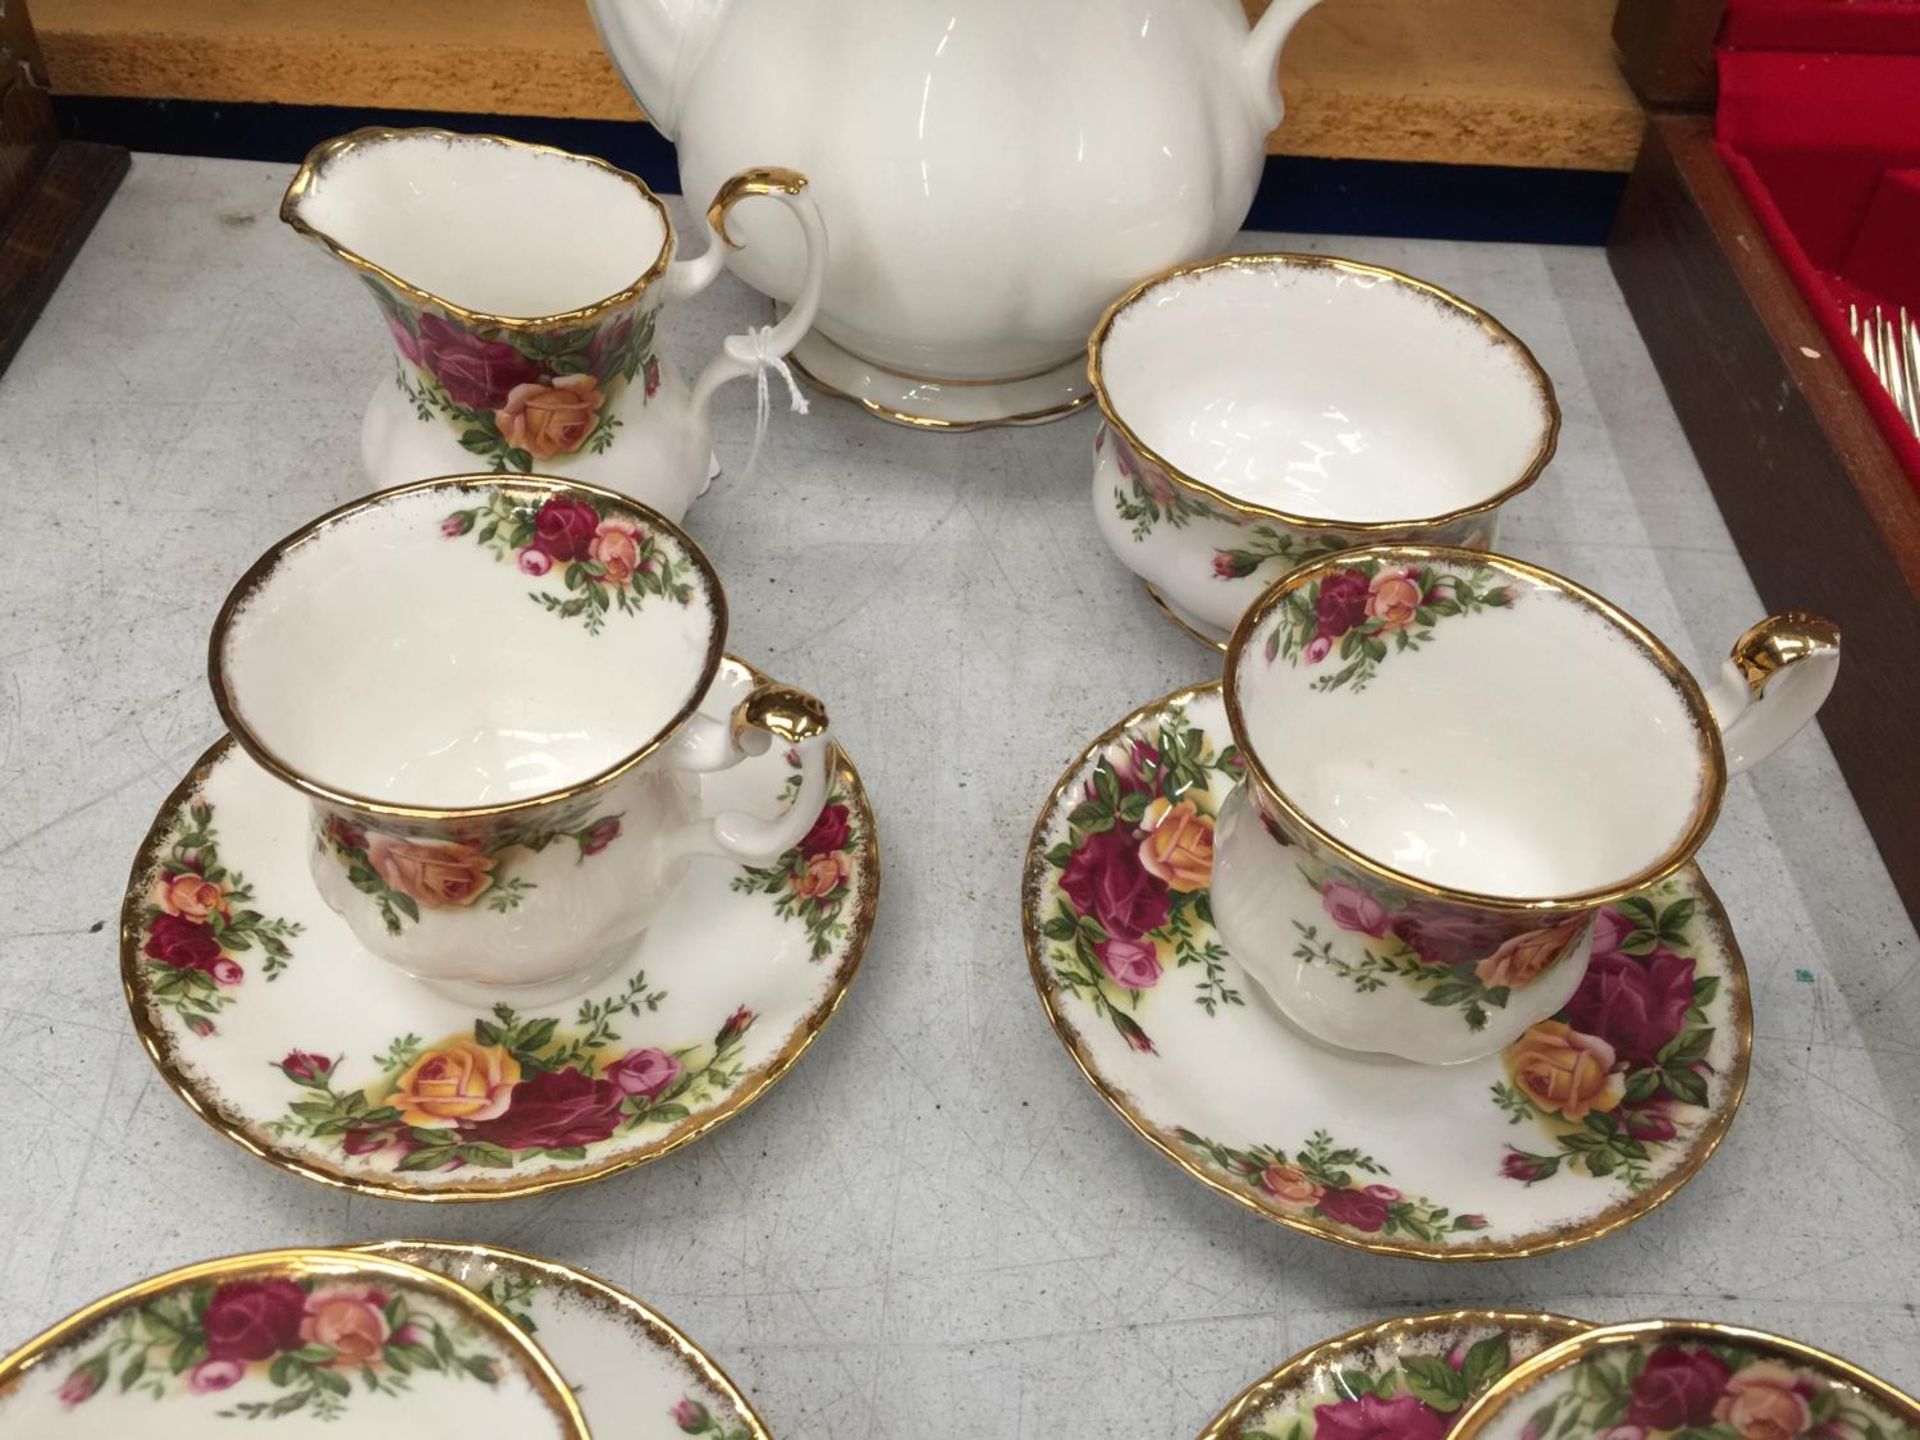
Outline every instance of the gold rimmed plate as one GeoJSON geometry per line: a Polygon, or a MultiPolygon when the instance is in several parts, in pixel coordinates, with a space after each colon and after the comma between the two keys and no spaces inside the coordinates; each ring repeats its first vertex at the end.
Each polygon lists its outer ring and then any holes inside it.
{"type": "Polygon", "coordinates": [[[495,1246],[437,1241],[388,1241],[356,1248],[432,1270],[463,1284],[509,1317],[540,1345],[573,1390],[594,1433],[636,1440],[664,1440],[689,1435],[712,1440],[771,1440],[766,1426],[719,1365],[670,1322],[632,1296],[593,1275],[558,1262],[495,1246]]]}
{"type": "Polygon", "coordinates": [[[388,1256],[291,1248],[204,1262],[149,1279],[92,1303],[0,1361],[0,1434],[25,1437],[55,1433],[78,1440],[198,1440],[228,1421],[271,1420],[273,1435],[293,1440],[344,1433],[405,1435],[414,1440],[464,1440],[475,1434],[509,1434],[529,1440],[588,1440],[587,1424],[565,1380],[521,1326],[472,1290],[433,1272],[388,1256]]]}
{"type": "MultiPolygon", "coordinates": [[[[772,865],[751,868],[701,856],[637,946],[631,960],[590,992],[560,1005],[473,1007],[430,991],[365,950],[319,897],[307,869],[313,839],[307,803],[223,738],[205,755],[163,805],[136,859],[122,906],[121,975],[137,1033],[165,1080],[198,1116],[246,1151],[305,1178],[387,1198],[469,1202],[553,1190],[645,1164],[696,1140],[767,1092],[812,1044],[849,990],[869,940],[878,895],[879,859],[872,811],[851,760],[835,750],[828,806],[805,840],[772,865]]],[[[793,757],[777,749],[700,780],[706,808],[772,813],[797,783],[793,757]]],[[[729,658],[707,703],[721,715],[753,685],[751,668],[729,658]]]]}
{"type": "Polygon", "coordinates": [[[1440,1440],[1470,1403],[1510,1370],[1549,1347],[1589,1329],[1585,1322],[1540,1312],[1463,1309],[1400,1317],[1357,1328],[1298,1353],[1238,1394],[1204,1430],[1199,1440],[1340,1440],[1391,1435],[1407,1440],[1440,1440]]]}
{"type": "MultiPolygon", "coordinates": [[[[1098,737],[1067,770],[1042,809],[1029,846],[1023,891],[1024,932],[1032,977],[1048,1018],[1080,1071],[1138,1136],[1208,1188],[1287,1228],[1362,1250],[1437,1260],[1504,1259],[1550,1252],[1605,1236],[1663,1204],[1705,1165],[1733,1120],[1747,1079],[1753,1029],[1745,968],[1719,901],[1696,865],[1607,909],[1595,926],[1595,964],[1570,1005],[1498,1055],[1445,1068],[1332,1050],[1295,1031],[1243,974],[1213,926],[1207,882],[1215,816],[1242,776],[1218,682],[1164,696],[1098,737]]],[[[1342,927],[1337,904],[1295,916],[1303,945],[1352,949],[1372,937],[1342,927]]]]}
{"type": "Polygon", "coordinates": [[[1920,1401],[1844,1360],[1799,1341],[1746,1328],[1710,1322],[1658,1319],[1595,1327],[1542,1351],[1504,1374],[1459,1416],[1455,1440],[1511,1440],[1550,1435],[1556,1440],[1778,1440],[1914,1440],[1920,1433],[1920,1401]]]}

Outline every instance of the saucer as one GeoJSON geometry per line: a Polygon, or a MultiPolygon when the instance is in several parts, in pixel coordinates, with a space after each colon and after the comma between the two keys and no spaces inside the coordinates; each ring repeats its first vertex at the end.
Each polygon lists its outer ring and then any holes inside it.
{"type": "Polygon", "coordinates": [[[1696,1321],[1651,1320],[1596,1327],[1556,1344],[1507,1372],[1459,1417],[1454,1440],[1509,1440],[1549,1435],[1555,1440],[1626,1440],[1670,1440],[1895,1440],[1911,1440],[1920,1430],[1920,1401],[1845,1361],[1800,1342],[1739,1327],[1696,1321]]]}
{"type": "Polygon", "coordinates": [[[993,426],[1040,424],[1067,416],[1093,401],[1084,353],[1078,353],[1041,372],[997,381],[947,381],[906,375],[847,351],[814,328],[799,343],[788,357],[790,364],[820,390],[832,396],[854,402],[879,418],[913,428],[957,432],[993,426]]]}
{"type": "Polygon", "coordinates": [[[1465,1309],[1396,1318],[1356,1329],[1302,1351],[1240,1393],[1203,1432],[1199,1440],[1323,1440],[1335,1440],[1384,1434],[1440,1440],[1472,1399],[1521,1362],[1589,1328],[1587,1323],[1544,1313],[1465,1309]]]}
{"type": "MultiPolygon", "coordinates": [[[[136,1031],[163,1076],[193,1111],[240,1147],[298,1175],[389,1199],[478,1200],[553,1190],[639,1165],[690,1143],[758,1098],[794,1064],[831,1017],[853,980],[871,931],[880,875],[873,816],[852,763],[836,749],[828,807],[808,837],[774,866],[748,867],[699,856],[626,965],[587,993],[557,1005],[477,1009],[429,990],[362,948],[314,889],[305,853],[313,838],[307,802],[222,738],[163,804],[134,864],[122,910],[120,967],[136,1031]]],[[[776,750],[700,780],[704,807],[769,813],[800,784],[787,753],[776,750]]],[[[729,658],[706,703],[726,707],[746,693],[753,672],[729,658]]]]}
{"type": "MultiPolygon", "coordinates": [[[[1238,967],[1213,927],[1208,888],[1215,817],[1241,774],[1217,682],[1165,696],[1100,736],[1062,777],[1036,823],[1026,863],[1022,918],[1031,971],[1049,1020],[1087,1079],[1141,1137],[1203,1184],[1287,1227],[1364,1250],[1434,1259],[1514,1258],[1563,1248],[1608,1234],[1664,1202],[1702,1166],[1731,1124],[1747,1078],[1752,1029],[1745,969],[1723,911],[1696,865],[1611,909],[1608,943],[1623,955],[1604,995],[1584,987],[1566,1009],[1499,1055],[1444,1068],[1333,1050],[1293,1029],[1238,967]],[[1646,1064],[1616,1064],[1593,1094],[1560,1095],[1551,1062],[1574,1014],[1610,1043],[1587,1048],[1646,1052],[1646,1064]]],[[[1303,945],[1351,945],[1365,940],[1320,912],[1298,916],[1303,945]]]]}
{"type": "Polygon", "coordinates": [[[281,1250],[212,1261],[170,1272],[98,1300],[0,1361],[0,1435],[27,1436],[57,1433],[78,1440],[117,1440],[130,1434],[157,1440],[199,1440],[220,1420],[266,1420],[283,1440],[343,1434],[407,1435],[412,1440],[461,1440],[478,1433],[587,1440],[586,1423],[565,1381],[523,1329],[476,1293],[434,1272],[382,1256],[323,1250],[281,1250]]]}
{"type": "Polygon", "coordinates": [[[571,1387],[594,1433],[636,1440],[665,1440],[682,1435],[704,1436],[709,1440],[770,1440],[765,1426],[724,1372],[680,1331],[636,1299],[589,1274],[556,1262],[493,1246],[432,1241],[388,1241],[354,1248],[434,1270],[462,1283],[510,1317],[539,1344],[571,1387]]]}

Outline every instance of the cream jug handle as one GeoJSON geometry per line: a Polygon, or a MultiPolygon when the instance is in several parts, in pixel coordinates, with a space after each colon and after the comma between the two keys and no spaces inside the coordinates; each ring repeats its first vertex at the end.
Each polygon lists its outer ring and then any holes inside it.
{"type": "Polygon", "coordinates": [[[1265,11],[1252,28],[1242,56],[1250,95],[1257,116],[1268,129],[1280,124],[1284,116],[1284,102],[1278,81],[1277,68],[1281,51],[1294,26],[1320,0],[1271,0],[1265,11]]]}
{"type": "Polygon", "coordinates": [[[829,723],[823,704],[802,690],[760,679],[725,720],[695,713],[661,756],[667,766],[693,773],[709,773],[729,768],[749,756],[764,754],[776,740],[794,749],[800,762],[800,789],[787,811],[772,820],[732,810],[694,821],[668,840],[669,852],[678,855],[709,854],[749,863],[769,863],[800,842],[816,822],[826,802],[829,723]]]}
{"type": "Polygon", "coordinates": [[[1830,621],[1804,612],[1787,612],[1761,621],[1740,637],[1705,694],[1722,731],[1729,775],[1741,773],[1780,748],[1810,721],[1827,698],[1835,682],[1840,656],[1840,629],[1830,621]]]}
{"type": "Polygon", "coordinates": [[[820,303],[827,255],[826,231],[804,175],[778,166],[743,170],[721,185],[705,215],[713,239],[706,251],[691,261],[677,262],[667,274],[673,296],[693,295],[707,287],[722,271],[726,250],[742,248],[728,233],[727,222],[733,207],[748,197],[767,196],[785,203],[800,223],[805,245],[805,269],[801,287],[788,313],[775,326],[726,338],[720,353],[703,370],[693,386],[691,404],[696,412],[703,411],[720,385],[782,361],[811,327],[820,303]]]}

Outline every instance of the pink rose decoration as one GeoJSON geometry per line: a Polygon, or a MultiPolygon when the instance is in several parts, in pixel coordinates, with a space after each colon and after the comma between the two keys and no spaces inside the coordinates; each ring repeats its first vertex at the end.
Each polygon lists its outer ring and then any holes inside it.
{"type": "Polygon", "coordinates": [[[655,1047],[631,1051],[606,1069],[605,1075],[624,1095],[643,1096],[650,1100],[657,1099],[682,1073],[682,1064],[677,1058],[655,1047]]]}
{"type": "Polygon", "coordinates": [[[536,578],[547,574],[551,569],[553,561],[545,552],[531,546],[518,552],[516,558],[517,567],[523,573],[536,578]]]}
{"type": "Polygon", "coordinates": [[[1809,1387],[1784,1364],[1763,1360],[1740,1370],[1727,1382],[1725,1394],[1714,1407],[1714,1418],[1730,1426],[1744,1440],[1794,1440],[1808,1429],[1813,1421],[1808,1403],[1809,1387]]]}
{"type": "Polygon", "coordinates": [[[1346,881],[1328,880],[1322,887],[1322,900],[1327,913],[1342,929],[1366,934],[1377,938],[1386,934],[1387,912],[1381,902],[1365,890],[1346,881]]]}
{"type": "Polygon", "coordinates": [[[440,529],[443,536],[450,539],[458,538],[468,533],[472,527],[472,518],[466,512],[457,512],[444,518],[441,523],[440,529]]]}
{"type": "Polygon", "coordinates": [[[1640,1425],[1620,1424],[1601,1430],[1593,1440],[1646,1440],[1648,1431],[1640,1425]]]}
{"type": "Polygon", "coordinates": [[[1100,966],[1115,983],[1129,990],[1143,990],[1156,986],[1162,970],[1156,947],[1152,941],[1115,938],[1095,948],[1100,966]]]}
{"type": "Polygon", "coordinates": [[[244,980],[245,970],[235,961],[223,956],[210,967],[208,972],[218,985],[225,987],[237,986],[244,980]]]}
{"type": "Polygon", "coordinates": [[[96,1368],[83,1367],[74,1371],[61,1386],[58,1397],[63,1406],[70,1409],[90,1399],[98,1390],[103,1382],[103,1374],[96,1368]]]}
{"type": "Polygon", "coordinates": [[[638,566],[640,545],[647,537],[646,531],[634,521],[616,516],[601,520],[588,547],[588,558],[601,564],[606,569],[605,582],[616,587],[625,586],[638,566]]]}
{"type": "Polygon", "coordinates": [[[1311,665],[1320,663],[1331,652],[1332,640],[1323,634],[1310,641],[1304,652],[1304,663],[1311,665]]]}
{"type": "Polygon", "coordinates": [[[675,1423],[684,1433],[697,1434],[707,1429],[710,1423],[709,1413],[704,1405],[688,1397],[672,1407],[670,1414],[675,1423]]]}
{"type": "Polygon", "coordinates": [[[1394,1187],[1381,1184],[1370,1184],[1364,1187],[1364,1193],[1373,1198],[1387,1203],[1398,1202],[1404,1198],[1403,1193],[1394,1187]]]}
{"type": "Polygon", "coordinates": [[[245,1367],[240,1361],[229,1359],[208,1359],[193,1368],[189,1376],[189,1389],[196,1394],[214,1393],[230,1388],[244,1376],[245,1367]]]}
{"type": "Polygon", "coordinates": [[[1412,1395],[1401,1395],[1389,1400],[1372,1395],[1363,1395],[1358,1399],[1316,1406],[1314,1410],[1314,1440],[1442,1440],[1449,1427],[1437,1412],[1412,1395]]]}

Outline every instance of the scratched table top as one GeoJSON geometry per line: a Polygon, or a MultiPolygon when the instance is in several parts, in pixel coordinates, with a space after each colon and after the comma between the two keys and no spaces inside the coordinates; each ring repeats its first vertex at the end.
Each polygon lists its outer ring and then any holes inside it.
{"type": "MultiPolygon", "coordinates": [[[[1920,1044],[1920,946],[1818,732],[1733,785],[1702,864],[1729,911],[1752,971],[1757,1024],[1750,1093],[1723,1149],[1671,1203],[1615,1237],[1550,1258],[1464,1267],[1359,1255],[1265,1224],[1194,1183],[1139,1142],[1080,1078],[1041,1016],[1022,951],[1017,896],[1028,827],[1062,768],[1092,736],[1142,702],[1219,672],[1212,656],[1167,623],[1097,539],[1087,493],[1093,419],[947,438],[886,426],[823,396],[805,417],[780,413],[751,479],[752,386],[729,386],[715,418],[723,477],[687,520],[729,584],[734,652],[824,696],[878,807],[885,871],[880,918],[863,974],[821,1043],[768,1098],[709,1139],[643,1170],[545,1199],[448,1209],[354,1198],[273,1170],[214,1135],[167,1090],[135,1041],[119,988],[114,933],[129,861],[158,804],[219,729],[204,677],[205,636],[227,586],[271,540],[365,488],[357,456],[362,407],[389,343],[357,284],[273,218],[290,166],[141,156],[0,387],[0,1134],[0,1350],[123,1282],[198,1258],[275,1245],[409,1236],[490,1240],[583,1265],[659,1307],[726,1366],[782,1440],[1193,1435],[1242,1386],[1313,1340],[1377,1317],[1458,1303],[1534,1306],[1588,1317],[1701,1316],[1777,1328],[1920,1390],[1920,1044]]],[[[1558,459],[1509,510],[1502,544],[1618,599],[1702,669],[1762,610],[1598,250],[1256,234],[1245,247],[1322,249],[1407,269],[1486,305],[1530,344],[1554,379],[1566,417],[1558,459]]],[[[667,320],[667,350],[690,370],[726,332],[765,320],[765,301],[729,279],[667,320]]]]}

